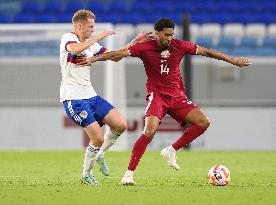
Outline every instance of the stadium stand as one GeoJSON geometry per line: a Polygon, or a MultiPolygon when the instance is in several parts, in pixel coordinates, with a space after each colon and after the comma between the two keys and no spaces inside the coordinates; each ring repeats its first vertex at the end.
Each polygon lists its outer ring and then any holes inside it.
{"type": "MultiPolygon", "coordinates": [[[[82,1],[72,0],[62,0],[58,1],[48,0],[43,0],[33,1],[27,0],[23,1],[15,0],[6,1],[0,0],[0,23],[67,23],[71,22],[72,15],[76,10],[84,8],[92,10],[97,15],[97,22],[110,22],[114,24],[125,25],[119,29],[124,29],[128,33],[130,38],[141,29],[148,30],[152,30],[152,25],[157,18],[166,17],[173,19],[178,26],[175,33],[178,38],[182,36],[182,29],[181,25],[184,13],[189,14],[192,23],[190,27],[191,40],[206,46],[228,52],[232,54],[243,53],[248,51],[247,55],[276,55],[276,48],[275,44],[276,32],[276,2],[268,0],[253,0],[249,1],[235,0],[230,0],[226,2],[223,0],[212,0],[208,1],[200,0],[188,0],[184,1],[168,0],[161,1],[153,0],[102,0],[86,0],[82,1]],[[134,34],[129,31],[134,28],[134,34]],[[242,50],[238,51],[239,47],[242,50]]],[[[1,46],[1,51],[5,48],[1,46]]]]}

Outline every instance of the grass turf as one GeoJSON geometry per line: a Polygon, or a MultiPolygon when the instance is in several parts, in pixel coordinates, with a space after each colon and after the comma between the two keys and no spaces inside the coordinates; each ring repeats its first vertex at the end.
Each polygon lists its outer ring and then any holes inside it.
{"type": "Polygon", "coordinates": [[[120,180],[126,169],[131,152],[111,152],[106,154],[107,161],[111,170],[111,176],[105,177],[99,173],[97,165],[94,173],[102,185],[98,187],[93,187],[81,184],[79,179],[81,171],[83,156],[83,152],[79,151],[52,152],[10,152],[2,151],[0,154],[0,205],[50,205],[60,204],[64,205],[89,204],[121,204],[119,205],[174,204],[251,204],[276,204],[276,152],[202,152],[188,151],[178,152],[178,162],[181,167],[181,171],[175,171],[168,167],[165,161],[159,156],[159,152],[146,152],[136,172],[135,179],[137,185],[132,187],[119,185],[120,180]],[[225,165],[231,170],[231,181],[229,186],[223,187],[212,187],[207,181],[207,173],[210,167],[217,163],[225,165]]]}

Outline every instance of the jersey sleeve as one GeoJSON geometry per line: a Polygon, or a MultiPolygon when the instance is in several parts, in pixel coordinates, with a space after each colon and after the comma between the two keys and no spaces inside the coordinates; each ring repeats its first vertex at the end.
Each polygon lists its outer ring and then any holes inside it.
{"type": "Polygon", "coordinates": [[[77,43],[77,40],[75,36],[70,33],[66,33],[68,34],[64,34],[61,40],[60,48],[63,50],[67,51],[68,53],[67,46],[68,45],[73,43],[77,43]]]}
{"type": "Polygon", "coordinates": [[[97,43],[95,43],[92,45],[93,49],[93,56],[97,56],[102,54],[106,52],[107,50],[108,49],[104,47],[97,43]]]}
{"type": "Polygon", "coordinates": [[[142,48],[141,44],[136,44],[134,45],[129,47],[128,50],[129,56],[136,57],[141,57],[142,55],[142,48]]]}
{"type": "Polygon", "coordinates": [[[181,50],[183,53],[183,55],[188,54],[192,55],[196,55],[197,53],[197,51],[198,45],[194,43],[186,41],[182,41],[182,39],[180,42],[181,50]]]}

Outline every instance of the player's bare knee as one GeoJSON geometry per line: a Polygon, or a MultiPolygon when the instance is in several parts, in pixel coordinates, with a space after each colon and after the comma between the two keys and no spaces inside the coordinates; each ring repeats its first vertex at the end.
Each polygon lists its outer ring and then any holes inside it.
{"type": "Polygon", "coordinates": [[[148,129],[150,128],[146,129],[145,128],[144,133],[145,135],[151,138],[153,138],[157,130],[155,129],[148,129]]]}
{"type": "Polygon", "coordinates": [[[127,125],[126,121],[123,121],[121,122],[114,127],[111,127],[111,129],[121,134],[122,133],[127,129],[127,125]]]}
{"type": "Polygon", "coordinates": [[[94,136],[94,140],[93,138],[94,143],[97,147],[101,147],[104,141],[104,140],[103,136],[94,136]]]}
{"type": "Polygon", "coordinates": [[[207,129],[210,125],[210,123],[208,119],[206,118],[201,118],[197,120],[196,123],[197,125],[205,129],[207,129]]]}
{"type": "Polygon", "coordinates": [[[120,124],[118,129],[120,130],[117,132],[123,133],[127,128],[127,122],[126,121],[122,121],[120,124]]]}

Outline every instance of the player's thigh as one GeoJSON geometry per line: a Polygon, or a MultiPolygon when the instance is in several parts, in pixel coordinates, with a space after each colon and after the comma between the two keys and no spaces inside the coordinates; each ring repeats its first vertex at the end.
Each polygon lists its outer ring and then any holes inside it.
{"type": "Polygon", "coordinates": [[[181,125],[183,125],[184,122],[188,123],[186,120],[187,117],[189,113],[193,110],[197,109],[197,105],[195,104],[191,101],[187,99],[179,98],[177,98],[173,103],[173,104],[170,108],[168,112],[169,115],[174,119],[181,125]]]}
{"type": "Polygon", "coordinates": [[[168,106],[168,105],[165,99],[160,95],[156,93],[151,92],[151,93],[147,95],[146,100],[147,105],[146,108],[145,113],[145,117],[151,116],[155,116],[159,118],[160,120],[167,114],[168,106]]]}
{"type": "Polygon", "coordinates": [[[93,144],[97,146],[98,145],[100,147],[103,142],[103,131],[101,127],[100,126],[97,121],[96,121],[92,123],[83,128],[89,137],[92,143],[93,144]]]}
{"type": "Polygon", "coordinates": [[[147,136],[153,138],[158,128],[161,121],[161,119],[159,119],[159,117],[152,115],[145,117],[145,125],[143,133],[147,136]]]}
{"type": "Polygon", "coordinates": [[[210,123],[209,122],[209,121],[207,117],[203,112],[201,109],[197,108],[196,108],[192,110],[187,114],[187,115],[185,119],[185,123],[186,122],[190,124],[196,124],[202,127],[203,128],[208,128],[210,123]]]}
{"type": "Polygon", "coordinates": [[[120,112],[115,108],[111,109],[108,114],[104,117],[103,122],[106,124],[113,130],[120,133],[124,132],[127,128],[127,124],[126,121],[120,112]]]}

